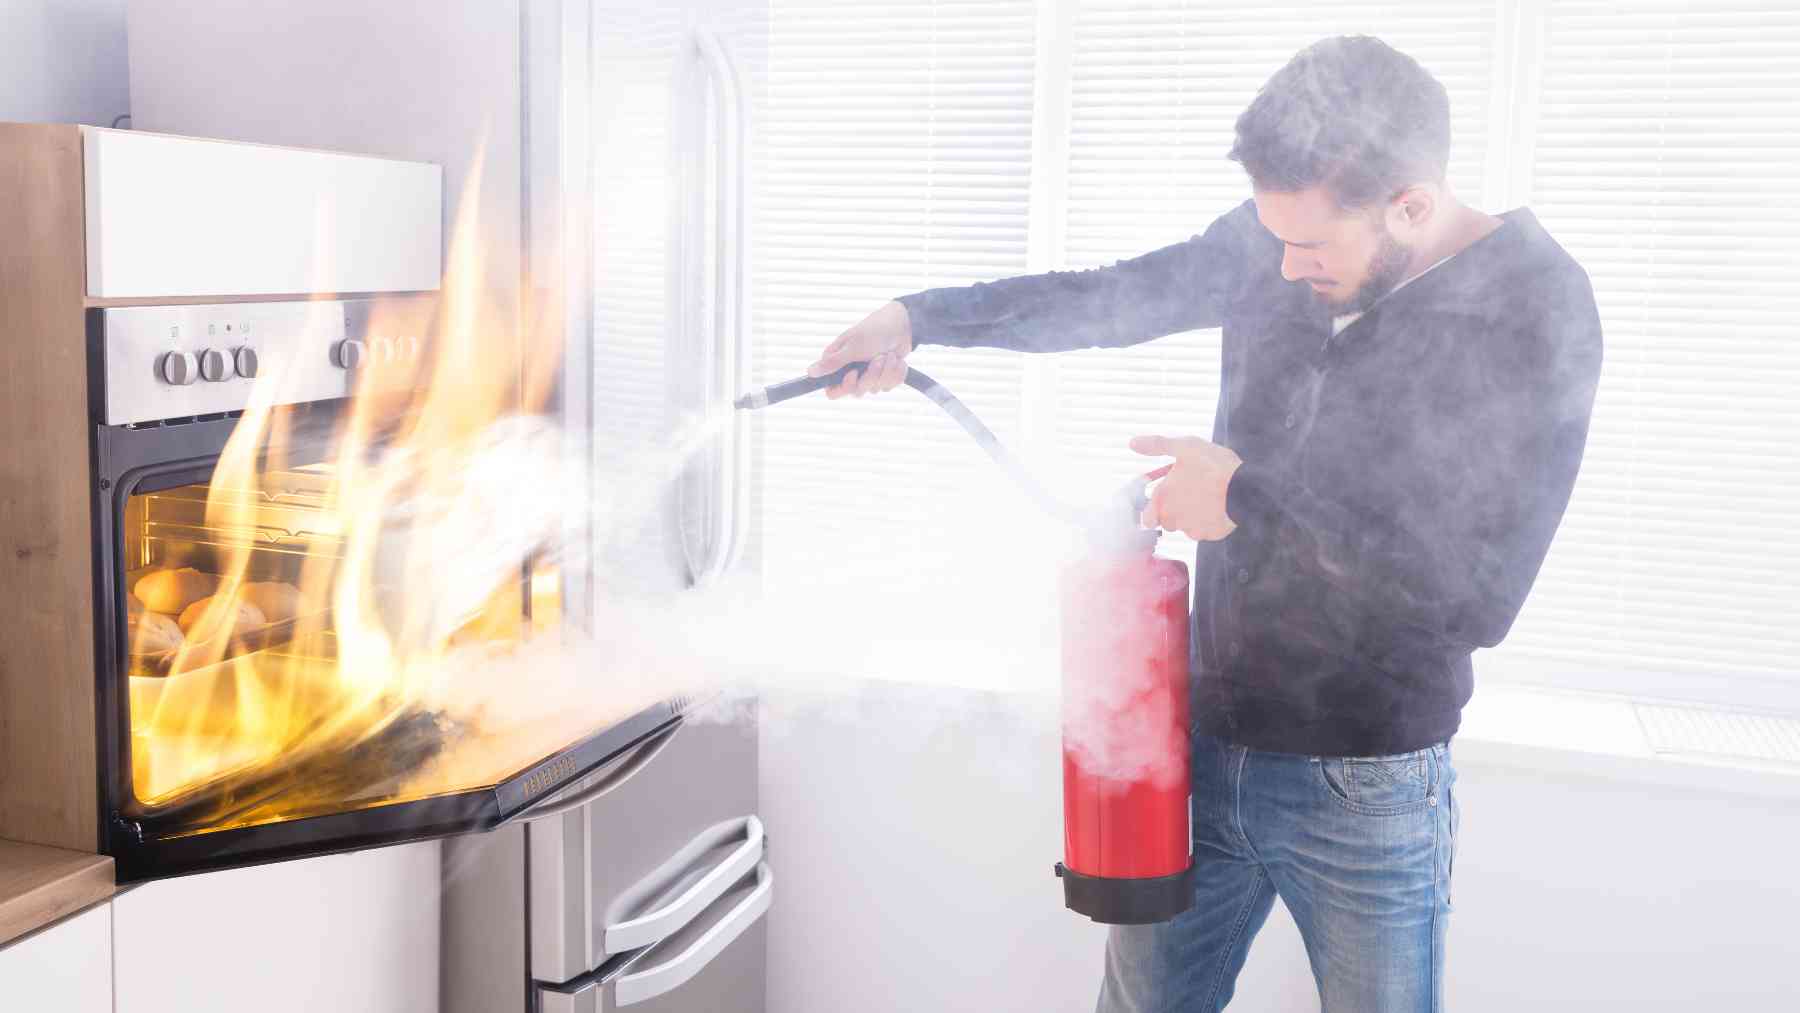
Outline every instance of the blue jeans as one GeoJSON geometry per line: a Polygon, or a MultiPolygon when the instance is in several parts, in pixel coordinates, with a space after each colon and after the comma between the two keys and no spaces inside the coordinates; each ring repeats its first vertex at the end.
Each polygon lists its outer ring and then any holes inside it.
{"type": "Polygon", "coordinates": [[[1441,1009],[1445,938],[1458,816],[1453,793],[1455,775],[1447,743],[1400,755],[1362,758],[1324,758],[1248,750],[1208,736],[1195,736],[1193,756],[1194,906],[1170,922],[1144,926],[1115,926],[1109,935],[1099,1013],[1200,1013],[1226,1007],[1253,938],[1279,895],[1297,923],[1318,986],[1323,1013],[1435,1013],[1441,1009]]]}

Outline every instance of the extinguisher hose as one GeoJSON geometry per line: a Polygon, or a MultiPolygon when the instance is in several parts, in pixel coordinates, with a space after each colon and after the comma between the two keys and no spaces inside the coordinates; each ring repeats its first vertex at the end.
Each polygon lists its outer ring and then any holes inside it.
{"type": "MultiPolygon", "coordinates": [[[[1074,509],[1057,498],[1028,472],[985,423],[943,385],[918,369],[908,367],[903,383],[921,393],[952,418],[1015,483],[1046,512],[1059,519],[1085,527],[1093,520],[1087,513],[1074,509]]],[[[851,372],[867,368],[868,362],[850,363],[832,373],[816,377],[803,377],[762,388],[740,397],[734,404],[737,409],[756,410],[841,383],[851,372]]]]}

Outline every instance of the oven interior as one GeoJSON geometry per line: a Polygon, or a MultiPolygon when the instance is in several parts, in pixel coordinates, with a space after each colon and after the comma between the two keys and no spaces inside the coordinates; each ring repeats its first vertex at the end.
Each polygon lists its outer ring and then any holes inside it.
{"type": "MultiPolygon", "coordinates": [[[[172,834],[201,833],[423,798],[492,785],[590,729],[598,715],[538,723],[510,717],[493,704],[514,674],[507,665],[444,664],[441,671],[397,673],[350,665],[339,637],[367,629],[334,616],[334,590],[346,559],[345,537],[329,505],[336,475],[328,462],[264,469],[242,486],[218,486],[210,467],[140,479],[120,501],[118,538],[123,658],[129,786],[123,813],[172,834]]],[[[502,585],[451,637],[450,653],[503,652],[557,627],[559,596],[555,571],[521,571],[520,581],[502,585]]],[[[405,588],[383,588],[374,599],[405,595],[405,588]]]]}

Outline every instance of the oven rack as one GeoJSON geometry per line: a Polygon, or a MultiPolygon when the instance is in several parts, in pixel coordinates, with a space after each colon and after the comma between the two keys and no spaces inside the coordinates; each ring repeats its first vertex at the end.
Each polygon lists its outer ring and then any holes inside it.
{"type": "Polygon", "coordinates": [[[228,528],[171,521],[145,521],[140,538],[140,544],[167,549],[194,547],[228,551],[247,549],[256,552],[272,552],[301,557],[341,558],[344,538],[335,532],[263,524],[247,527],[228,528]]]}

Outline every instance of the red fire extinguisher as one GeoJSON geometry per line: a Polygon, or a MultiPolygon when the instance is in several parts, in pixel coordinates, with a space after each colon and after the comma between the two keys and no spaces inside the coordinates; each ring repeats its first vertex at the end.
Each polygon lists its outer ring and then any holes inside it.
{"type": "MultiPolygon", "coordinates": [[[[1187,909],[1192,903],[1188,665],[1188,572],[1185,564],[1153,555],[1159,532],[1139,527],[1146,484],[1168,473],[1168,466],[1135,480],[1100,514],[1071,510],[1040,486],[977,417],[935,380],[911,368],[903,380],[950,414],[1043,508],[1081,527],[1088,535],[1089,555],[1066,568],[1061,589],[1063,656],[1063,750],[1065,861],[1056,865],[1069,908],[1106,924],[1141,924],[1167,920],[1187,909]]],[[[738,410],[757,410],[835,384],[868,363],[852,363],[827,376],[800,378],[749,392],[735,400],[738,410]]]]}
{"type": "Polygon", "coordinates": [[[1166,467],[1139,480],[1124,494],[1130,513],[1116,524],[1089,527],[1089,554],[1066,567],[1061,585],[1064,833],[1065,861],[1056,865],[1069,908],[1106,924],[1138,924],[1164,921],[1189,908],[1192,898],[1192,856],[1188,673],[1188,571],[1185,564],[1153,555],[1158,532],[1137,528],[1144,484],[1167,473],[1166,467]]]}

